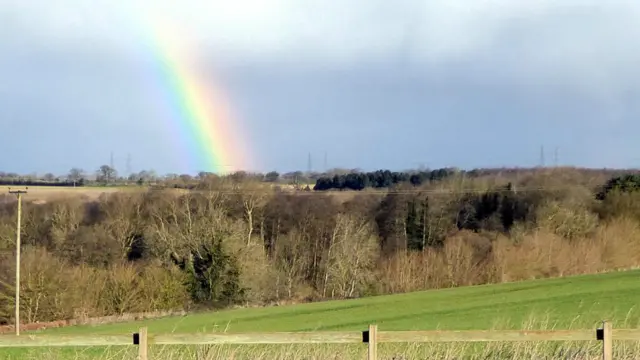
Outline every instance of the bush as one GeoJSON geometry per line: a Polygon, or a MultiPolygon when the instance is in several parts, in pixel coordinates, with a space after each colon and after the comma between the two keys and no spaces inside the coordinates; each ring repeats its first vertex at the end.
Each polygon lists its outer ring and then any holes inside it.
{"type": "Polygon", "coordinates": [[[539,208],[536,214],[536,221],[541,229],[545,229],[557,235],[567,239],[583,238],[592,234],[598,226],[598,219],[597,215],[591,212],[588,208],[578,205],[572,207],[564,206],[560,203],[556,201],[552,201],[539,208]]]}

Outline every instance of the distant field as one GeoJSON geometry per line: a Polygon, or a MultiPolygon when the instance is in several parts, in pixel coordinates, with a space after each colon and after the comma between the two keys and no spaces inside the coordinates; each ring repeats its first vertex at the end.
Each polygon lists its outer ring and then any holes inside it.
{"type": "MultiPolygon", "coordinates": [[[[135,191],[147,188],[133,185],[131,186],[115,186],[111,187],[91,186],[76,187],[38,186],[28,186],[28,193],[24,195],[23,199],[27,202],[43,203],[60,199],[75,197],[82,197],[88,200],[94,200],[104,193],[112,193],[120,191],[135,191]]],[[[359,192],[353,191],[327,191],[322,194],[332,195],[341,201],[346,201],[351,199],[359,192]]],[[[24,189],[24,186],[10,186],[0,185],[0,203],[5,199],[13,201],[15,197],[3,197],[8,194],[9,188],[16,189],[24,189]]],[[[286,191],[292,191],[296,188],[292,185],[277,185],[286,191]]],[[[307,192],[302,191],[297,193],[301,195],[320,194],[307,192]]],[[[188,191],[186,190],[176,190],[179,191],[188,191]]]]}
{"type": "MultiPolygon", "coordinates": [[[[507,284],[467,287],[349,300],[265,308],[239,309],[190,315],[186,316],[98,326],[82,326],[45,330],[49,334],[123,334],[136,332],[139,327],[147,326],[150,333],[191,333],[207,331],[228,332],[280,331],[365,330],[369,324],[377,324],[380,330],[427,330],[438,329],[465,330],[469,329],[572,328],[595,329],[602,320],[612,320],[615,327],[636,328],[640,322],[640,313],[634,310],[640,300],[640,270],[605,274],[507,284]]],[[[15,357],[39,354],[32,350],[28,353],[13,349],[10,353],[15,357]]]]}
{"type": "MultiPolygon", "coordinates": [[[[74,196],[81,196],[85,197],[89,200],[98,198],[102,193],[109,193],[126,190],[131,190],[138,187],[69,187],[47,186],[28,186],[27,194],[25,194],[23,199],[26,201],[51,201],[57,199],[66,198],[74,196]]],[[[0,195],[8,193],[9,188],[17,190],[26,188],[23,186],[10,186],[0,185],[0,195]]]]}

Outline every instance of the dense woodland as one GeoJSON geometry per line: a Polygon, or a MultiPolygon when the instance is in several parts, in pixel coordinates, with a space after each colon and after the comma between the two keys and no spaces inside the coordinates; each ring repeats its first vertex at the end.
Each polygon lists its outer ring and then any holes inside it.
{"type": "MultiPolygon", "coordinates": [[[[201,175],[184,180],[184,184],[196,184],[193,190],[155,189],[139,186],[133,190],[104,194],[95,202],[77,197],[23,205],[21,283],[22,316],[25,322],[44,321],[150,311],[251,306],[359,297],[401,292],[623,269],[640,265],[640,175],[627,171],[556,168],[548,169],[490,169],[465,172],[450,168],[432,171],[325,174],[316,177],[315,191],[282,191],[266,183],[278,181],[279,176],[236,174],[225,177],[201,175]]],[[[6,196],[0,210],[0,322],[10,322],[13,315],[16,203],[6,196]]],[[[67,179],[77,184],[79,179],[67,179]]]]}

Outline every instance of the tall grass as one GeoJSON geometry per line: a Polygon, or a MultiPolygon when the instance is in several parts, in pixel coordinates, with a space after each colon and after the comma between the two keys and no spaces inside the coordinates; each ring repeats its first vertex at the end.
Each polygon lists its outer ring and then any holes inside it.
{"type": "MultiPolygon", "coordinates": [[[[378,360],[438,359],[446,360],[463,359],[475,360],[486,359],[564,359],[568,360],[601,359],[602,349],[601,343],[594,341],[588,342],[519,342],[515,343],[497,342],[480,344],[472,343],[379,344],[378,349],[378,360]]],[[[328,359],[335,360],[342,359],[349,360],[366,358],[366,345],[347,345],[246,345],[242,346],[205,346],[180,348],[165,346],[150,347],[149,359],[166,360],[220,360],[224,359],[251,360],[291,360],[328,359]]],[[[134,348],[118,349],[113,348],[98,353],[91,351],[64,352],[50,351],[18,355],[1,358],[11,359],[108,360],[127,360],[136,358],[136,352],[134,348]]],[[[614,359],[637,359],[640,352],[640,342],[614,342],[614,359]]]]}
{"type": "MultiPolygon", "coordinates": [[[[589,341],[504,342],[468,343],[459,342],[443,343],[378,343],[378,359],[385,360],[433,359],[452,360],[464,359],[471,360],[500,359],[554,359],[573,360],[602,359],[602,343],[597,340],[589,341]]],[[[340,345],[336,344],[316,345],[294,344],[296,345],[221,345],[197,346],[153,345],[149,347],[149,358],[156,360],[216,360],[221,359],[244,360],[319,360],[366,359],[367,344],[356,344],[340,345]]],[[[136,359],[137,349],[132,347],[100,348],[31,349],[27,351],[6,352],[0,356],[1,359],[106,360],[115,360],[136,359]]],[[[614,341],[614,358],[623,360],[637,359],[640,352],[640,339],[636,341],[614,341]]],[[[532,316],[520,326],[526,330],[559,330],[550,316],[532,316]]],[[[580,318],[575,318],[571,325],[562,329],[578,329],[591,328],[593,324],[582,323],[580,318]]],[[[617,328],[633,328],[627,319],[616,319],[617,328]]],[[[493,328],[505,328],[498,319],[493,328]]]]}

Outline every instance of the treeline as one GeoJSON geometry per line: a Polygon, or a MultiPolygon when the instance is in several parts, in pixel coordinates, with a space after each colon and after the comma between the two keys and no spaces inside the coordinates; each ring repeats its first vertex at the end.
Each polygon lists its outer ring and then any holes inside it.
{"type": "MultiPolygon", "coordinates": [[[[418,185],[400,181],[384,192],[334,192],[284,193],[251,179],[210,178],[208,184],[198,191],[145,190],[111,193],[89,202],[76,198],[24,205],[22,236],[23,251],[21,293],[22,315],[29,322],[162,310],[213,308],[359,297],[371,295],[602,271],[640,265],[640,175],[610,177],[608,172],[586,173],[578,169],[544,169],[469,177],[454,173],[423,172],[424,182],[418,185]]],[[[0,322],[12,320],[16,203],[0,206],[0,322]]],[[[379,172],[380,179],[394,179],[389,173],[379,172]]]]}
{"type": "MultiPolygon", "coordinates": [[[[0,171],[0,185],[9,186],[59,186],[64,187],[77,186],[152,186],[161,188],[196,189],[208,189],[211,182],[226,180],[237,182],[259,182],[277,185],[291,185],[294,189],[323,191],[330,190],[363,190],[368,188],[383,189],[402,184],[409,184],[418,187],[429,182],[436,182],[454,176],[472,179],[487,177],[509,177],[526,176],[533,169],[503,168],[495,168],[464,170],[453,168],[444,168],[432,170],[419,170],[401,171],[379,170],[371,172],[363,172],[356,169],[333,169],[323,172],[307,172],[297,171],[281,174],[275,171],[265,173],[238,171],[223,175],[203,171],[196,174],[178,174],[172,173],[160,175],[151,170],[144,170],[124,175],[119,174],[116,169],[108,165],[103,165],[93,172],[87,172],[78,168],[72,168],[67,174],[60,176],[48,173],[42,175],[32,174],[24,175],[0,171]]],[[[572,169],[588,179],[600,178],[604,176],[612,177],[624,174],[637,174],[637,171],[624,170],[572,169]]]]}
{"type": "Polygon", "coordinates": [[[66,180],[50,181],[38,179],[0,179],[0,185],[5,186],[27,187],[30,186],[45,186],[68,187],[73,187],[75,186],[80,187],[85,186],[85,180],[81,179],[77,182],[66,180]]]}
{"type": "Polygon", "coordinates": [[[444,179],[459,172],[454,169],[438,169],[433,171],[403,172],[392,172],[388,170],[380,170],[373,172],[362,172],[343,174],[336,174],[331,177],[320,177],[315,183],[314,190],[320,191],[333,189],[340,190],[362,190],[369,187],[376,188],[386,188],[403,183],[409,183],[415,186],[421,185],[427,181],[436,181],[444,179]]]}

